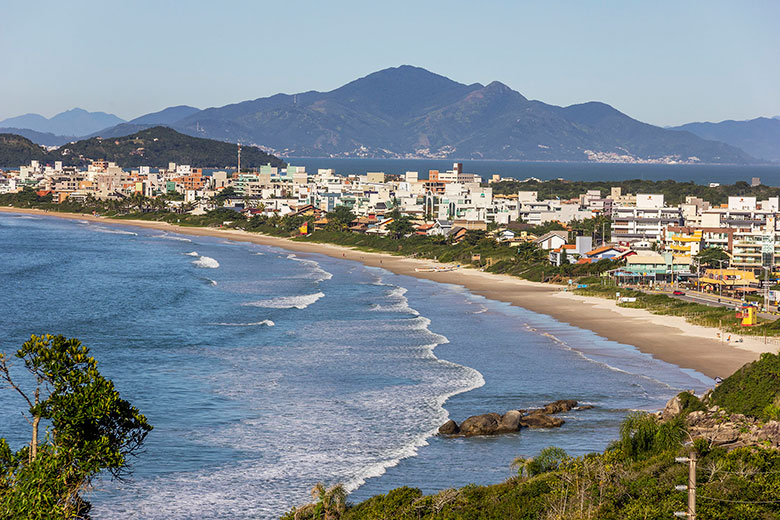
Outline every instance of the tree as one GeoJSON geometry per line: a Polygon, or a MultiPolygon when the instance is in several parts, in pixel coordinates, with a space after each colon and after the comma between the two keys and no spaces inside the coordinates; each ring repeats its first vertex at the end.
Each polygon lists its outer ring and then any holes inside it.
{"type": "Polygon", "coordinates": [[[700,266],[715,267],[719,267],[721,263],[727,263],[730,257],[726,251],[721,248],[715,247],[710,247],[703,250],[694,257],[696,261],[700,266]]]}
{"type": "Polygon", "coordinates": [[[532,458],[516,457],[512,463],[512,467],[518,468],[518,474],[528,478],[550,471],[557,469],[562,463],[569,459],[568,453],[561,448],[551,446],[544,449],[540,452],[538,456],[532,458]]]}
{"type": "Polygon", "coordinates": [[[86,518],[91,505],[80,496],[100,472],[107,471],[113,478],[122,479],[128,472],[128,459],[139,451],[152,427],[141,413],[127,401],[121,399],[112,382],[99,373],[96,360],[89,356],[89,349],[76,339],[68,339],[63,336],[33,336],[12,356],[23,362],[23,368],[34,380],[33,384],[17,382],[9,354],[0,354],[0,380],[22,397],[28,408],[27,420],[31,426],[30,444],[13,453],[5,439],[0,437],[0,511],[10,513],[2,518],[19,519],[86,518]],[[41,441],[39,429],[45,424],[45,433],[41,441]]]}
{"type": "Polygon", "coordinates": [[[398,217],[394,217],[393,221],[387,225],[388,231],[392,234],[395,239],[400,239],[414,232],[415,229],[411,222],[411,219],[407,216],[398,215],[398,217]]]}
{"type": "Polygon", "coordinates": [[[357,218],[348,206],[341,205],[336,207],[333,211],[328,212],[326,215],[327,221],[339,230],[346,230],[352,222],[357,218]]]}

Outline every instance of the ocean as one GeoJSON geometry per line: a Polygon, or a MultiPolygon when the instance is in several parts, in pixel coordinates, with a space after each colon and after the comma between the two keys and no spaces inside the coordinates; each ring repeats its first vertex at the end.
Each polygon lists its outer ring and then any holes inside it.
{"type": "MultiPolygon", "coordinates": [[[[344,483],[353,502],[407,484],[428,493],[460,485],[498,483],[511,475],[510,462],[518,455],[532,456],[551,444],[576,455],[604,449],[617,436],[620,422],[630,410],[656,410],[683,388],[702,392],[713,382],[701,374],[659,361],[629,345],[618,344],[536,313],[471,294],[463,288],[402,276],[351,261],[216,238],[187,236],[124,226],[0,213],[0,350],[13,351],[32,334],[53,333],[82,339],[124,397],[138,407],[154,427],[127,483],[100,480],[90,495],[95,519],[275,518],[293,506],[307,502],[314,483],[344,483]],[[566,423],[559,429],[529,431],[489,438],[445,438],[434,435],[438,426],[450,418],[460,421],[473,414],[536,407],[566,397],[596,408],[563,414],[566,423]]],[[[20,414],[23,402],[12,391],[0,391],[0,432],[16,450],[28,440],[28,425],[20,414]]]]}
{"type": "MultiPolygon", "coordinates": [[[[738,165],[694,165],[583,163],[529,162],[477,160],[462,160],[464,172],[480,174],[485,182],[493,175],[523,180],[532,177],[545,180],[562,178],[573,181],[614,181],[640,179],[653,181],[672,180],[681,182],[734,184],[739,181],[751,182],[752,178],[759,177],[764,185],[780,186],[780,164],[742,166],[738,165]]],[[[368,172],[383,172],[389,174],[402,174],[407,171],[417,171],[421,178],[427,178],[429,170],[447,171],[452,169],[453,160],[399,159],[340,159],[318,158],[284,158],[290,165],[305,166],[307,171],[314,173],[320,168],[334,168],[338,174],[364,174],[368,172]]]]}

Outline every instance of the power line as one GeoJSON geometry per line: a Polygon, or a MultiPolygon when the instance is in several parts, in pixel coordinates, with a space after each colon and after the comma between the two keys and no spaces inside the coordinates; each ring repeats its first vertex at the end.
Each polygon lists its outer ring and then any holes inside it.
{"type": "Polygon", "coordinates": [[[751,504],[780,504],[780,501],[754,501],[734,500],[717,498],[698,495],[697,498],[702,499],[723,502],[728,503],[751,504]]]}

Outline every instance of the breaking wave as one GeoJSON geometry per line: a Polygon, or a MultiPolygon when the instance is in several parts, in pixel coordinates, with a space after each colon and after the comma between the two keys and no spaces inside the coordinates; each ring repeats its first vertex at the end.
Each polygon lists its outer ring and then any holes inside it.
{"type": "Polygon", "coordinates": [[[219,267],[220,265],[218,261],[210,257],[206,256],[200,256],[198,259],[192,262],[196,267],[203,268],[210,268],[214,269],[219,267]]]}
{"type": "Polygon", "coordinates": [[[280,297],[245,303],[242,305],[268,308],[285,309],[291,308],[304,309],[317,301],[321,298],[325,296],[323,292],[316,292],[318,293],[296,296],[280,297]]]}

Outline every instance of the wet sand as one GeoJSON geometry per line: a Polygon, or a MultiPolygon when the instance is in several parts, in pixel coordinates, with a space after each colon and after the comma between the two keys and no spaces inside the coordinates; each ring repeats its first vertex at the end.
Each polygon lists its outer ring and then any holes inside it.
{"type": "Polygon", "coordinates": [[[445,272],[420,272],[415,269],[446,265],[430,261],[379,253],[370,253],[335,245],[296,241],[235,230],[178,226],[160,222],[112,219],[79,214],[50,212],[0,207],[0,211],[99,222],[115,225],[133,226],[190,235],[217,237],[278,247],[297,252],[325,254],[332,257],[358,261],[370,266],[381,267],[398,274],[463,286],[473,293],[548,315],[559,321],[592,331],[609,340],[636,346],[640,351],[681,367],[694,369],[710,377],[726,377],[743,365],[758,358],[761,352],[778,352],[778,344],[772,340],[765,344],[762,338],[744,336],[742,343],[735,343],[736,335],[729,344],[718,337],[716,329],[691,325],[680,317],[656,315],[644,310],[617,307],[612,300],[576,295],[562,291],[564,287],[527,281],[506,275],[487,273],[469,267],[445,272]]]}

